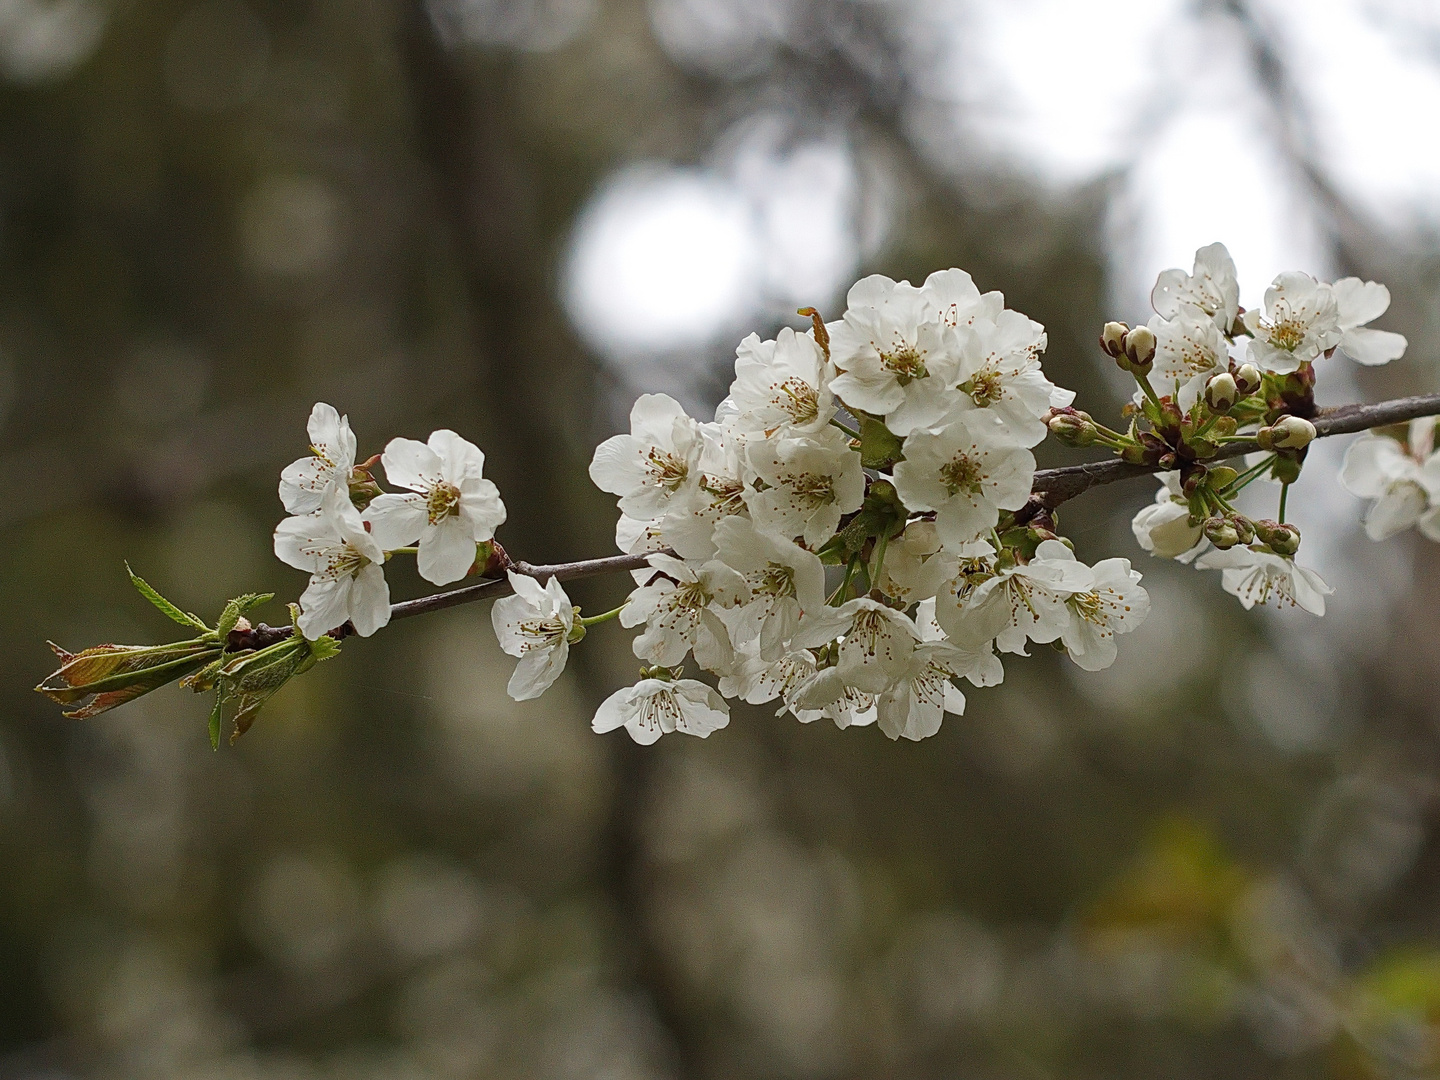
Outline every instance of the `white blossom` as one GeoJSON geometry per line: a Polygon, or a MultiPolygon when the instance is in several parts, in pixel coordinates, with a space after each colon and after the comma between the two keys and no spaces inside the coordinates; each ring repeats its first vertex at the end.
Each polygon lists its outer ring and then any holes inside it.
{"type": "Polygon", "coordinates": [[[994,650],[993,641],[985,641],[977,644],[957,642],[948,637],[936,619],[937,598],[932,598],[918,604],[914,619],[922,643],[944,640],[956,650],[947,656],[946,668],[956,677],[964,677],[976,687],[999,685],[1003,681],[1004,673],[1002,661],[994,650]]]}
{"type": "Polygon", "coordinates": [[[829,383],[833,373],[823,351],[811,333],[798,333],[787,327],[780,331],[775,340],[762,341],[753,333],[743,340],[737,350],[736,377],[730,389],[730,401],[735,411],[731,423],[742,431],[761,433],[765,436],[809,434],[824,428],[835,414],[836,408],[829,383]]]}
{"type": "Polygon", "coordinates": [[[921,290],[929,311],[945,325],[954,328],[969,327],[979,323],[995,321],[1004,309],[1004,295],[997,290],[981,294],[969,273],[960,269],[952,268],[933,272],[927,278],[921,290]]]}
{"type": "Polygon", "coordinates": [[[1189,504],[1181,492],[1178,471],[1156,474],[1161,483],[1153,503],[1142,508],[1132,519],[1132,531],[1141,548],[1155,556],[1187,562],[1199,553],[1197,549],[1205,544],[1202,525],[1191,523],[1189,504]]]}
{"type": "Polygon", "coordinates": [[[389,588],[383,573],[384,551],[366,529],[360,513],[350,501],[346,488],[332,486],[324,495],[319,510],[311,514],[286,518],[274,531],[274,550],[277,557],[288,565],[311,572],[311,581],[299,599],[301,614],[297,623],[306,639],[313,640],[349,621],[360,636],[369,636],[388,623],[390,616],[389,588]]]}
{"type": "Polygon", "coordinates": [[[1194,306],[1204,312],[1222,333],[1231,333],[1239,308],[1239,290],[1235,266],[1224,244],[1215,243],[1196,250],[1192,274],[1187,274],[1181,269],[1165,270],[1159,276],[1151,296],[1152,306],[1163,319],[1175,319],[1186,305],[1194,306]]]}
{"type": "Polygon", "coordinates": [[[1385,285],[1350,277],[1336,281],[1332,287],[1338,308],[1339,348],[1357,362],[1366,366],[1382,365],[1403,355],[1408,343],[1405,337],[1400,334],[1368,328],[1366,324],[1381,316],[1388,309],[1391,297],[1385,285]]]}
{"type": "Polygon", "coordinates": [[[619,496],[619,508],[627,515],[645,521],[661,516],[675,497],[692,489],[698,481],[697,471],[703,444],[699,423],[687,415],[677,401],[662,393],[639,396],[631,410],[631,434],[614,436],[597,446],[588,473],[599,489],[619,496]]]}
{"type": "Polygon", "coordinates": [[[575,624],[575,609],[558,579],[552,576],[543,587],[535,578],[511,570],[507,574],[514,594],[495,601],[491,613],[493,627],[503,652],[520,658],[506,689],[516,702],[540,697],[563,672],[568,656],[570,635],[575,624]]]}
{"type": "Polygon", "coordinates": [[[1245,609],[1273,601],[1278,607],[1297,606],[1317,616],[1323,616],[1325,611],[1325,596],[1334,592],[1315,571],[1297,565],[1293,560],[1262,550],[1238,545],[1229,549],[1208,552],[1196,562],[1197,569],[1222,569],[1222,586],[1226,592],[1236,596],[1245,609]]]}
{"type": "MultiPolygon", "coordinates": [[[[796,646],[814,648],[839,640],[833,672],[836,680],[834,699],[839,696],[841,687],[851,687],[870,694],[878,694],[890,688],[906,671],[919,634],[913,623],[905,614],[867,597],[859,597],[834,608],[825,608],[807,615],[794,639],[796,646]]],[[[808,704],[818,708],[825,703],[811,700],[808,704]]]]}
{"type": "Polygon", "coordinates": [[[879,728],[892,740],[903,737],[915,742],[938,733],[945,713],[964,714],[965,697],[952,681],[956,674],[950,665],[961,650],[948,641],[939,640],[919,643],[913,651],[907,669],[891,688],[877,698],[876,705],[879,728]]]}
{"type": "Polygon", "coordinates": [[[647,745],[654,743],[661,735],[677,731],[703,738],[729,724],[729,707],[719,693],[703,683],[691,679],[665,680],[649,678],[615,692],[599,706],[592,722],[592,731],[602,734],[624,726],[636,744],[647,745]]]}
{"type": "Polygon", "coordinates": [[[859,455],[851,449],[848,439],[835,428],[827,428],[810,437],[770,439],[748,447],[749,465],[766,485],[764,490],[747,489],[744,497],[754,520],[763,527],[787,537],[803,536],[804,542],[813,549],[831,537],[844,514],[860,508],[864,498],[864,477],[859,455]]]}
{"type": "Polygon", "coordinates": [[[1245,327],[1253,336],[1249,355],[1258,365],[1278,373],[1288,373],[1326,351],[1339,346],[1355,361],[1367,366],[1382,365],[1402,355],[1408,343],[1402,335],[1369,328],[1365,325],[1386,312],[1391,298],[1385,286],[1351,277],[1329,285],[1297,271],[1280,274],[1265,295],[1265,312],[1249,311],[1244,314],[1245,327]]]}
{"type": "Polygon", "coordinates": [[[958,555],[943,549],[934,521],[918,520],[909,523],[901,534],[889,540],[885,554],[883,566],[877,569],[872,555],[871,579],[881,592],[907,604],[919,603],[934,597],[945,584],[956,576],[959,566],[958,555]]]}
{"type": "Polygon", "coordinates": [[[331,405],[321,402],[314,405],[306,426],[312,454],[285,467],[281,474],[279,496],[287,513],[298,515],[311,513],[319,509],[326,492],[334,485],[347,486],[355,461],[357,443],[346,416],[341,416],[331,405]]]}
{"type": "Polygon", "coordinates": [[[1430,539],[1440,539],[1440,512],[1432,508],[1440,499],[1440,456],[1433,453],[1435,419],[1426,418],[1410,422],[1406,445],[1386,436],[1365,433],[1347,448],[1340,474],[1341,483],[1352,495],[1374,501],[1365,514],[1364,522],[1367,535],[1373,540],[1382,540],[1418,523],[1430,539]]]}
{"type": "MultiPolygon", "coordinates": [[[[876,695],[861,690],[852,686],[844,686],[840,694],[817,710],[808,710],[798,704],[806,688],[797,691],[791,710],[802,722],[823,718],[830,719],[841,731],[853,727],[864,727],[875,723],[878,715],[876,695]]],[[[832,675],[835,669],[827,669],[832,675]]]]}
{"type": "Polygon", "coordinates": [[[496,528],[506,520],[506,511],[493,482],[483,478],[484,454],[478,447],[445,428],[432,433],[427,443],[401,438],[391,440],[381,458],[388,482],[409,492],[378,495],[369,505],[364,515],[377,542],[387,551],[418,542],[417,568],[422,577],[435,584],[447,584],[465,577],[476,560],[476,543],[492,540],[496,528]]]}
{"type": "Polygon", "coordinates": [[[1151,378],[1160,393],[1171,393],[1177,384],[1181,389],[1176,401],[1182,409],[1189,409],[1211,376],[1229,368],[1228,347],[1220,329],[1206,312],[1193,304],[1181,303],[1173,317],[1165,319],[1158,316],[1150,320],[1149,328],[1156,336],[1156,350],[1151,378]]]}
{"type": "Polygon", "coordinates": [[[808,649],[798,649],[787,652],[774,661],[766,660],[759,653],[758,642],[753,638],[737,646],[737,659],[730,673],[720,677],[719,688],[722,696],[740,698],[748,703],[758,705],[781,699],[782,704],[776,715],[789,711],[805,724],[822,716],[821,710],[805,710],[792,704],[792,696],[816,673],[816,659],[808,649]]]}
{"type": "Polygon", "coordinates": [[[1112,558],[1096,563],[1092,568],[1094,580],[1089,589],[1071,594],[1066,601],[1072,617],[1061,638],[1071,659],[1081,668],[1088,671],[1102,670],[1113,664],[1117,654],[1115,635],[1131,632],[1142,623],[1149,613],[1150,603],[1147,592],[1139,585],[1142,575],[1132,569],[1128,559],[1112,558]]]}
{"type": "Polygon", "coordinates": [[[749,600],[740,607],[731,625],[735,635],[743,640],[758,639],[760,658],[770,662],[782,657],[804,614],[819,611],[825,606],[824,568],[816,555],[780,535],[757,527],[753,521],[733,516],[721,522],[714,532],[718,559],[742,575],[749,590],[749,600]]]}
{"type": "Polygon", "coordinates": [[[661,529],[663,518],[644,520],[631,517],[622,513],[617,522],[615,530],[616,545],[620,551],[632,554],[653,551],[663,551],[668,545],[662,534],[661,529]]]}
{"type": "Polygon", "coordinates": [[[940,319],[925,290],[874,274],[853,285],[847,297],[847,309],[841,321],[829,325],[832,361],[840,373],[831,383],[831,391],[849,407],[885,417],[887,427],[900,437],[941,420],[948,406],[942,389],[953,385],[958,362],[956,330],[940,319]]]}
{"type": "Polygon", "coordinates": [[[745,501],[745,470],[739,436],[725,431],[719,423],[700,424],[701,450],[695,471],[695,482],[669,500],[666,511],[655,525],[661,547],[670,547],[686,559],[708,559],[716,553],[713,536],[717,522],[729,516],[748,513],[745,501]]]}
{"type": "Polygon", "coordinates": [[[963,413],[946,426],[932,431],[916,431],[906,438],[904,448],[905,459],[894,466],[894,484],[901,498],[910,510],[935,511],[938,534],[945,546],[958,554],[997,523],[1000,510],[1018,510],[1030,497],[1035,465],[1033,454],[1005,437],[1006,424],[998,416],[982,411],[963,413]]]}
{"type": "Polygon", "coordinates": [[[1029,562],[997,566],[990,576],[976,583],[957,580],[937,605],[936,618],[952,640],[961,645],[974,645],[993,640],[1001,652],[1024,654],[1026,639],[1043,644],[1059,638],[1068,626],[1072,615],[1065,601],[1070,595],[1090,589],[1095,579],[1091,568],[1075,560],[1073,553],[1059,540],[1045,540],[1037,547],[1036,554],[1029,562]]]}
{"type": "Polygon", "coordinates": [[[1341,337],[1338,306],[1332,287],[1302,272],[1287,272],[1279,275],[1265,293],[1265,310],[1252,309],[1244,313],[1243,322],[1252,337],[1248,356],[1257,366],[1279,374],[1290,373],[1338,344],[1341,337]]]}
{"type": "Polygon", "coordinates": [[[700,666],[717,671],[728,667],[734,655],[727,628],[712,608],[732,608],[749,597],[743,576],[721,562],[713,560],[698,565],[660,553],[649,555],[653,581],[635,590],[618,618],[623,627],[634,627],[645,623],[646,629],[633,643],[634,655],[663,667],[675,667],[692,648],[700,666]]]}
{"type": "Polygon", "coordinates": [[[1019,313],[1006,308],[991,319],[979,319],[957,332],[958,364],[951,390],[962,407],[989,410],[1004,423],[1000,426],[1007,439],[1028,449],[1043,441],[1048,431],[1044,419],[1050,408],[1068,406],[1074,399],[1074,393],[1056,386],[1044,376],[1038,356],[1046,348],[1047,336],[1042,325],[1019,313]]]}

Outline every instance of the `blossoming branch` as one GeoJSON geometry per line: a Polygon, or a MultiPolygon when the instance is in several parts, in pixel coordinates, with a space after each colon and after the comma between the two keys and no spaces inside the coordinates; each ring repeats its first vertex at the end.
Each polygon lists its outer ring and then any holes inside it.
{"type": "Polygon", "coordinates": [[[981,688],[1002,682],[1005,658],[1048,643],[1088,672],[1114,663],[1119,637],[1140,626],[1151,606],[1139,574],[1124,556],[1083,564],[1059,529],[1059,505],[1095,485],[1155,473],[1161,487],[1131,523],[1137,544],[1149,554],[1220,571],[1220,584],[1246,607],[1273,602],[1322,615],[1330,586],[1297,561],[1302,535],[1286,518],[1286,500],[1315,437],[1372,429],[1348,448],[1341,483],[1370,501],[1364,527],[1377,541],[1411,526],[1440,541],[1440,455],[1433,446],[1440,396],[1323,411],[1315,406],[1316,360],[1339,350],[1365,366],[1401,357],[1406,339],[1368,326],[1389,307],[1385,286],[1349,278],[1330,284],[1300,273],[1280,274],[1266,292],[1263,310],[1243,311],[1232,258],[1220,243],[1198,250],[1192,271],[1166,270],[1151,295],[1156,315],[1144,326],[1106,323],[1099,347],[1135,380],[1135,395],[1115,428],[1099,423],[1044,374],[1045,329],[955,268],[932,274],[921,287],[872,275],[851,288],[843,318],[827,324],[810,308],[811,328],[740,342],[731,391],[709,422],[696,419],[665,394],[638,398],[628,431],[600,444],[589,469],[595,485],[618,498],[617,556],[545,567],[514,561],[494,539],[507,513],[478,448],[453,431],[435,431],[425,443],[399,437],[363,462],[347,418],[320,402],[309,419],[310,454],[282,470],[279,493],[288,516],[273,534],[277,558],[312,575],[285,628],[250,624],[246,614],[270,596],[232,599],[213,625],[176,607],[132,573],[138,591],[194,636],[161,646],[102,645],[73,654],[53,645],[62,665],[36,689],[90,717],[172,681],[215,696],[209,719],[213,746],[228,719],[236,739],[280,686],[338,652],[348,634],[372,635],[393,620],[489,598],[498,642],[518,660],[507,690],[518,701],[543,695],[591,628],[611,620],[634,630],[640,680],[603,701],[592,723],[597,733],[623,728],[640,744],[676,731],[703,737],[728,724],[730,700],[769,705],[805,723],[826,717],[842,728],[875,724],[891,738],[925,739],[965,706],[960,680],[981,688]],[[627,570],[636,586],[622,606],[588,617],[565,594],[566,580],[627,570]],[[412,556],[423,579],[442,587],[476,575],[477,583],[392,605],[384,565],[412,556]],[[1032,449],[1048,436],[1072,447],[1104,447],[1109,460],[1037,472],[1032,449]],[[1262,479],[1279,483],[1274,517],[1255,518],[1237,509],[1237,496],[1262,479]],[[685,677],[688,660],[711,679],[685,677]]]}

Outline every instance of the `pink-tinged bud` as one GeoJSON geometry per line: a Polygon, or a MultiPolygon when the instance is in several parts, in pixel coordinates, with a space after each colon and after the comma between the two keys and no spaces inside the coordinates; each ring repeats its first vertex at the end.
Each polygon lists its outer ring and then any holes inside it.
{"type": "Polygon", "coordinates": [[[1309,445],[1317,435],[1314,425],[1309,421],[1297,416],[1286,415],[1281,417],[1272,425],[1260,429],[1256,435],[1256,441],[1263,450],[1300,450],[1309,445]]]}
{"type": "Polygon", "coordinates": [[[1153,365],[1156,348],[1156,336],[1147,326],[1137,326],[1127,331],[1124,341],[1124,350],[1126,355],[1137,374],[1147,374],[1153,365]]]}
{"type": "Polygon", "coordinates": [[[1099,340],[1102,350],[1113,358],[1118,358],[1123,354],[1125,346],[1125,338],[1129,328],[1126,323],[1113,321],[1105,324],[1099,340]]]}
{"type": "Polygon", "coordinates": [[[1206,384],[1204,397],[1207,406],[1216,413],[1226,413],[1234,406],[1240,395],[1236,379],[1226,371],[1212,377],[1206,384]]]}
{"type": "Polygon", "coordinates": [[[1268,546],[1277,554],[1288,556],[1294,554],[1300,545],[1301,538],[1299,530],[1293,524],[1284,524],[1271,520],[1261,520],[1253,523],[1255,533],[1259,540],[1268,546]]]}
{"type": "Polygon", "coordinates": [[[1224,518],[1216,516],[1206,520],[1203,529],[1204,536],[1216,547],[1223,550],[1233,547],[1240,542],[1239,532],[1231,523],[1224,518]]]}
{"type": "Polygon", "coordinates": [[[1237,514],[1230,521],[1236,529],[1239,536],[1240,543],[1248,545],[1254,541],[1256,535],[1254,526],[1248,518],[1237,514]]]}
{"type": "Polygon", "coordinates": [[[1262,383],[1262,377],[1258,368],[1254,364],[1244,363],[1235,371],[1235,378],[1238,389],[1243,396],[1248,396],[1258,391],[1262,383]]]}
{"type": "Polygon", "coordinates": [[[1071,409],[1053,411],[1047,425],[1051,433],[1063,444],[1075,447],[1087,447],[1094,444],[1099,434],[1098,428],[1087,413],[1071,409]]]}

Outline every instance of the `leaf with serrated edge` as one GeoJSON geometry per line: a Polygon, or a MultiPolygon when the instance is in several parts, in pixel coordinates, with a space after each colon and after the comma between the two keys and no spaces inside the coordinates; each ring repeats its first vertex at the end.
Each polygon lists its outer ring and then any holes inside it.
{"type": "Polygon", "coordinates": [[[184,612],[165,598],[142,578],[135,574],[127,562],[125,566],[131,581],[134,586],[150,603],[174,622],[204,631],[209,632],[210,626],[193,614],[184,612]]]}

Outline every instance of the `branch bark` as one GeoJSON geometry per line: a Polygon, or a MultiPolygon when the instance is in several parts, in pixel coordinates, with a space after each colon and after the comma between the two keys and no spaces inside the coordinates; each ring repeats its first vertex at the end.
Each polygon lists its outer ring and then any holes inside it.
{"type": "MultiPolygon", "coordinates": [[[[1035,472],[1030,501],[1017,514],[1017,519],[1026,522],[1042,510],[1052,509],[1092,488],[1161,471],[1158,467],[1132,464],[1114,458],[1035,472]]],[[[1440,414],[1440,394],[1429,394],[1370,404],[1352,404],[1320,410],[1313,421],[1319,437],[1349,434],[1440,414]]],[[[647,567],[648,552],[553,564],[512,563],[511,569],[544,582],[553,576],[562,582],[647,567]]],[[[391,605],[391,621],[508,595],[513,591],[507,577],[478,582],[471,586],[391,605]]],[[[290,629],[261,626],[232,635],[231,649],[252,648],[287,637],[290,629]]],[[[1222,460],[1259,450],[1258,444],[1249,440],[1224,445],[1214,460],[1222,460]]],[[[348,624],[335,635],[348,636],[348,624]]]]}
{"type": "MultiPolygon", "coordinates": [[[[1440,393],[1410,397],[1373,404],[1357,404],[1321,409],[1312,421],[1319,437],[1349,434],[1433,415],[1440,415],[1440,393]]],[[[1162,471],[1156,467],[1131,464],[1112,458],[1102,461],[1037,471],[1032,486],[1036,508],[1052,509],[1093,487],[1162,471]]],[[[1225,444],[1214,461],[1250,453],[1260,448],[1252,441],[1225,444]]]]}

